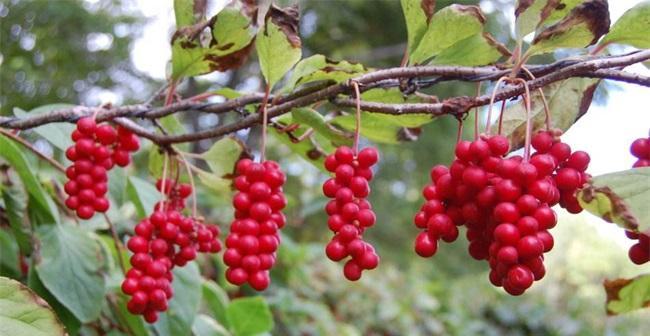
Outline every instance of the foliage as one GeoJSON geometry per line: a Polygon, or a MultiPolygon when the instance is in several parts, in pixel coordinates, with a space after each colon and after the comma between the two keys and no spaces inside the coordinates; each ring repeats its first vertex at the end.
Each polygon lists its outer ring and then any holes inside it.
{"type": "MultiPolygon", "coordinates": [[[[179,155],[167,158],[155,143],[146,143],[133,160],[132,168],[112,170],[109,179],[111,211],[88,221],[76,220],[62,205],[64,175],[7,135],[0,136],[0,321],[0,334],[25,335],[54,334],[87,335],[256,335],[268,333],[292,335],[429,334],[583,334],[639,332],[644,316],[622,316],[604,323],[605,292],[595,283],[605,276],[629,277],[607,282],[607,313],[619,314],[647,307],[648,275],[634,277],[622,259],[620,247],[597,236],[580,221],[562,215],[556,249],[548,256],[553,275],[524,298],[507,298],[487,285],[487,273],[479,264],[466,262],[466,245],[444,246],[444,257],[431,261],[413,260],[411,220],[430,166],[450,161],[458,123],[453,118],[433,118],[431,114],[384,114],[366,110],[360,114],[362,143],[375,142],[382,151],[370,197],[380,223],[368,233],[382,258],[382,267],[355,284],[342,281],[339,267],[325,260],[323,249],[328,234],[320,187],[324,157],[340,145],[351,145],[356,122],[352,109],[334,107],[325,101],[294,109],[273,120],[268,157],[274,157],[287,170],[288,219],[270,289],[256,296],[250,287],[235,288],[222,279],[225,267],[219,257],[203,257],[174,272],[174,296],[168,309],[153,326],[128,312],[119,285],[125,276],[119,266],[131,256],[122,246],[139,220],[149,215],[161,196],[152,184],[165,167],[184,182],[196,176],[198,210],[210,222],[219,222],[224,232],[231,217],[230,199],[234,165],[240,158],[256,156],[257,130],[240,131],[214,141],[162,147],[179,155]]],[[[183,98],[207,91],[210,105],[219,96],[229,101],[245,95],[243,87],[263,91],[262,82],[276,97],[321,85],[342,84],[382,67],[397,65],[404,52],[406,65],[520,66],[533,55],[567,53],[577,57],[615,43],[647,49],[648,1],[631,9],[610,28],[606,0],[566,1],[561,8],[553,1],[516,1],[515,36],[509,36],[497,15],[485,15],[475,1],[452,2],[423,0],[330,2],[313,0],[300,3],[301,7],[257,6],[254,1],[235,1],[207,18],[194,7],[202,1],[174,0],[176,30],[171,39],[170,81],[183,98]],[[384,46],[397,46],[398,51],[382,55],[384,46]]],[[[124,82],[137,74],[126,56],[139,19],[123,13],[120,1],[100,1],[92,5],[78,1],[48,2],[16,1],[0,5],[1,35],[9,37],[2,47],[1,83],[13,83],[0,93],[3,116],[30,117],[72,106],[52,103],[59,100],[74,103],[93,101],[91,88],[116,88],[124,100],[146,98],[126,91],[124,82]],[[94,34],[109,34],[113,45],[107,50],[92,50],[87,42],[94,34]]],[[[594,177],[578,198],[587,210],[629,229],[645,231],[650,223],[647,203],[650,179],[647,168],[594,177]]],[[[553,83],[532,94],[532,119],[536,128],[542,127],[546,113],[540,95],[548,101],[553,126],[567,131],[587,110],[599,79],[573,78],[553,83]]],[[[475,86],[465,83],[442,84],[411,94],[408,79],[394,87],[363,90],[362,101],[400,105],[437,102],[440,98],[475,95],[475,86]]],[[[159,119],[161,133],[188,134],[254,116],[258,100],[238,110],[221,114],[191,113],[159,119]]],[[[66,163],[64,151],[70,144],[71,124],[47,124],[19,134],[53,160],[66,163]]],[[[521,99],[508,102],[502,130],[516,147],[524,143],[526,112],[521,99]]],[[[473,134],[466,126],[464,136],[473,134]]]]}

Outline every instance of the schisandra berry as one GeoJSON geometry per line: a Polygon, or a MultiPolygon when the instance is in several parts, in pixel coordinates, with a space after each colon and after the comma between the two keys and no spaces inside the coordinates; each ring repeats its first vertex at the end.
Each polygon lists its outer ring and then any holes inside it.
{"type": "Polygon", "coordinates": [[[70,209],[76,211],[77,216],[83,219],[89,219],[97,212],[106,212],[110,206],[109,201],[105,196],[107,192],[107,173],[115,163],[125,166],[130,162],[130,153],[136,151],[139,147],[139,140],[136,135],[126,129],[119,127],[117,131],[110,124],[96,124],[94,117],[82,117],[77,122],[77,127],[71,136],[75,144],[68,148],[65,153],[67,158],[73,163],[66,170],[67,181],[63,187],[68,197],[65,201],[65,205],[70,209]]]}
{"type": "Polygon", "coordinates": [[[235,218],[231,224],[229,234],[226,240],[226,250],[223,257],[224,263],[229,267],[226,271],[226,278],[230,283],[240,286],[247,283],[256,290],[260,291],[266,289],[270,283],[269,271],[276,262],[276,252],[280,243],[279,229],[285,225],[286,219],[281,211],[286,205],[286,200],[282,188],[285,182],[286,178],[279,165],[273,161],[266,161],[262,163],[256,163],[248,159],[241,159],[236,166],[236,172],[237,176],[234,181],[234,186],[237,191],[233,199],[233,206],[235,210],[235,218]]]}
{"type": "Polygon", "coordinates": [[[378,162],[378,154],[376,149],[370,147],[362,149],[356,155],[352,149],[342,145],[332,154],[325,158],[325,168],[335,175],[323,184],[323,192],[326,197],[331,198],[325,209],[328,215],[328,226],[335,235],[325,248],[326,256],[333,261],[341,261],[348,257],[351,257],[344,265],[343,273],[348,280],[353,281],[360,279],[363,271],[377,268],[380,259],[372,245],[364,241],[362,236],[365,230],[375,224],[376,218],[370,204],[366,199],[370,192],[369,182],[372,178],[371,167],[378,162]]]}
{"type": "Polygon", "coordinates": [[[200,220],[184,216],[180,213],[184,207],[184,201],[192,192],[192,187],[185,183],[177,184],[171,180],[165,180],[164,193],[162,187],[163,181],[159,180],[155,186],[166,196],[166,200],[156,204],[154,212],[134,227],[135,235],[128,240],[127,247],[133,254],[130,260],[131,268],[127,273],[121,287],[123,292],[132,297],[127,303],[127,309],[133,314],[141,314],[148,323],[153,323],[157,321],[158,313],[168,310],[168,300],[172,298],[173,292],[171,285],[173,278],[171,271],[175,266],[182,266],[196,258],[197,252],[218,253],[221,249],[221,244],[218,239],[220,232],[218,226],[205,224],[200,220]]]}
{"type": "Polygon", "coordinates": [[[641,138],[637,139],[631,144],[630,151],[633,156],[637,158],[637,160],[632,167],[636,168],[645,167],[650,167],[650,137],[646,138],[641,138]]]}

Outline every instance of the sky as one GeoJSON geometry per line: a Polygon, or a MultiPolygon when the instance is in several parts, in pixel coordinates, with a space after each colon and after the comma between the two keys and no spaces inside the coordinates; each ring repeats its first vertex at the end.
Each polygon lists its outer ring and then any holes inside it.
{"type": "MultiPolygon", "coordinates": [[[[629,146],[636,138],[648,136],[650,125],[650,112],[648,106],[648,89],[633,84],[617,83],[615,87],[609,90],[609,96],[604,105],[592,104],[587,114],[576,123],[563,137],[563,141],[567,142],[574,150],[581,149],[589,151],[592,160],[588,171],[593,175],[597,175],[629,169],[635,160],[629,153],[629,146]]],[[[149,19],[141,36],[136,42],[132,51],[132,59],[137,68],[158,79],[164,79],[167,64],[171,54],[168,40],[173,30],[174,21],[172,1],[163,2],[147,0],[136,0],[136,8],[149,19]]],[[[603,234],[612,236],[623,245],[629,245],[630,241],[624,238],[622,231],[613,225],[605,223],[596,217],[584,213],[590,224],[603,234]]],[[[611,19],[614,23],[625,11],[642,0],[617,0],[608,2],[611,19]]],[[[227,0],[212,0],[207,14],[215,13],[226,4],[227,0]]],[[[634,65],[625,70],[650,76],[650,70],[642,65],[634,65]]],[[[488,1],[482,1],[481,6],[487,13],[495,10],[488,1]]],[[[626,49],[616,49],[614,53],[623,53],[626,49]]]]}

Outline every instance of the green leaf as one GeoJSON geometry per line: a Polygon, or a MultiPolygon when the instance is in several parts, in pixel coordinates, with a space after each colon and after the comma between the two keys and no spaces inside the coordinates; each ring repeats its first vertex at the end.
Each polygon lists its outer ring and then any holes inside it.
{"type": "Polygon", "coordinates": [[[606,306],[608,315],[616,315],[631,312],[640,309],[650,307],[650,275],[642,275],[632,279],[617,279],[612,281],[606,280],[604,286],[607,296],[607,302],[606,306]]]}
{"type": "Polygon", "coordinates": [[[590,0],[549,0],[547,6],[546,10],[549,12],[546,16],[542,23],[545,24],[552,24],[564,18],[568,14],[576,7],[581,4],[590,0]]]}
{"type": "Polygon", "coordinates": [[[198,42],[189,40],[186,36],[182,36],[173,40],[172,45],[172,78],[176,79],[203,74],[211,72],[210,63],[204,59],[209,51],[209,49],[202,47],[198,42]]]}
{"type": "Polygon", "coordinates": [[[337,61],[331,60],[322,55],[313,55],[298,62],[293,71],[283,90],[289,92],[301,85],[314,82],[326,81],[330,81],[334,83],[339,83],[364,73],[368,71],[362,64],[358,63],[343,61],[337,61]]]}
{"type": "Polygon", "coordinates": [[[314,129],[314,131],[322,135],[331,141],[335,146],[346,145],[352,145],[352,139],[348,137],[328,124],[324,116],[319,113],[315,110],[310,108],[297,108],[291,111],[292,118],[292,122],[306,125],[314,129]]]}
{"type": "MultiPolygon", "coordinates": [[[[599,82],[597,79],[573,78],[561,82],[557,82],[549,85],[544,88],[544,93],[548,103],[551,114],[552,126],[564,130],[569,129],[588,109],[591,104],[593,94],[599,82]]],[[[503,122],[503,134],[509,137],[512,146],[512,150],[519,148],[524,144],[526,129],[526,114],[523,99],[518,104],[507,107],[504,113],[503,122]]],[[[544,127],[545,117],[545,113],[541,97],[537,89],[531,93],[531,117],[533,124],[533,129],[539,129],[544,127]]],[[[498,103],[492,110],[496,110],[498,103]]]]}
{"type": "Polygon", "coordinates": [[[462,40],[482,32],[485,19],[478,6],[469,6],[453,4],[442,9],[433,16],[430,23],[417,48],[410,54],[409,59],[411,64],[421,64],[462,40]]]}
{"type": "Polygon", "coordinates": [[[19,249],[14,237],[9,230],[4,229],[0,229],[0,276],[7,276],[13,278],[19,278],[23,275],[20,269],[18,254],[19,256],[19,249]]]}
{"type": "Polygon", "coordinates": [[[301,41],[298,35],[298,11],[296,7],[290,7],[283,9],[271,6],[266,15],[264,28],[260,29],[257,35],[257,53],[262,73],[269,87],[272,88],[300,59],[302,54],[301,47],[301,41]]]}
{"type": "Polygon", "coordinates": [[[229,302],[228,294],[219,286],[215,282],[206,280],[202,285],[203,296],[203,300],[208,310],[215,319],[222,325],[228,327],[228,322],[226,314],[226,310],[229,302]]]}
{"type": "Polygon", "coordinates": [[[221,11],[217,16],[212,27],[212,32],[213,40],[211,45],[215,51],[215,55],[222,56],[234,53],[251,47],[257,32],[255,25],[251,18],[241,10],[232,6],[228,6],[221,11]]]}
{"type": "Polygon", "coordinates": [[[483,33],[471,36],[456,43],[450,47],[442,51],[432,62],[432,64],[461,65],[459,66],[475,66],[491,64],[496,62],[503,56],[509,56],[510,54],[506,47],[499,43],[489,33],[483,33]]]}
{"type": "Polygon", "coordinates": [[[17,147],[13,141],[4,136],[0,136],[0,155],[13,167],[20,177],[26,190],[30,196],[28,204],[29,207],[44,215],[44,220],[50,224],[59,223],[60,220],[58,211],[53,201],[46,192],[41,185],[34,174],[36,170],[32,168],[28,161],[24,157],[21,150],[17,147]]]}
{"type": "Polygon", "coordinates": [[[617,43],[630,45],[634,47],[643,49],[650,48],[650,1],[643,1],[627,11],[620,18],[612,27],[610,31],[601,42],[602,45],[612,43],[617,43]]]}
{"type": "Polygon", "coordinates": [[[533,41],[531,47],[527,52],[528,56],[552,52],[559,48],[584,48],[597,42],[599,38],[608,32],[610,22],[607,0],[588,0],[571,10],[568,15],[558,22],[546,28],[539,32],[533,41]]]}
{"type": "Polygon", "coordinates": [[[584,209],[595,215],[600,217],[609,222],[615,223],[628,230],[642,232],[650,230],[650,207],[648,206],[650,198],[650,167],[644,167],[593,177],[588,186],[578,192],[578,200],[584,209]]]}
{"type": "Polygon", "coordinates": [[[192,331],[193,335],[198,336],[229,336],[231,335],[225,327],[210,317],[202,314],[201,314],[196,317],[192,326],[192,331]]]}
{"type": "Polygon", "coordinates": [[[401,0],[401,4],[406,24],[408,39],[408,52],[412,54],[420,42],[426,31],[435,10],[436,0],[401,0]]]}
{"type": "Polygon", "coordinates": [[[181,268],[176,268],[173,270],[174,280],[172,284],[174,293],[173,297],[169,302],[169,308],[166,313],[161,314],[158,322],[154,326],[159,335],[172,335],[179,336],[191,334],[191,328],[198,311],[201,298],[201,285],[202,281],[197,264],[192,262],[181,268]]]}
{"type": "Polygon", "coordinates": [[[234,334],[238,336],[243,336],[254,335],[270,331],[273,327],[273,318],[270,310],[265,300],[261,297],[257,296],[258,297],[240,298],[231,302],[227,309],[227,316],[234,334]]]}
{"type": "Polygon", "coordinates": [[[132,314],[128,311],[126,305],[130,297],[128,297],[119,291],[116,296],[117,296],[117,305],[116,316],[121,326],[125,327],[130,331],[129,335],[138,336],[148,336],[149,334],[145,326],[145,322],[141,316],[132,314]]]}
{"type": "Polygon", "coordinates": [[[134,204],[139,218],[144,218],[153,211],[155,205],[161,198],[160,194],[153,184],[137,177],[132,176],[128,178],[126,191],[129,198],[134,204]]]}
{"type": "Polygon", "coordinates": [[[203,160],[207,163],[213,173],[219,177],[228,177],[233,174],[236,163],[239,159],[245,149],[244,144],[238,139],[234,137],[224,137],[213,144],[210,149],[200,155],[203,160]]]}
{"type": "Polygon", "coordinates": [[[174,11],[176,23],[176,27],[190,26],[194,24],[194,0],[174,0],[174,11]]]}
{"type": "MultiPolygon", "coordinates": [[[[326,171],[324,167],[324,159],[327,153],[334,150],[332,142],[319,132],[315,133],[301,141],[296,141],[305,135],[309,128],[305,123],[296,129],[290,132],[281,132],[273,127],[269,131],[272,136],[287,146],[291,151],[300,156],[305,160],[324,172],[326,171]]],[[[293,124],[294,122],[292,114],[286,114],[275,119],[275,122],[281,125],[286,126],[293,124]]]]}
{"type": "MultiPolygon", "coordinates": [[[[395,144],[405,140],[413,140],[409,135],[407,129],[391,120],[389,119],[396,116],[374,114],[363,111],[361,114],[361,135],[375,142],[391,144],[395,144]]],[[[347,114],[349,115],[340,116],[333,119],[332,123],[352,132],[356,129],[356,117],[352,114],[347,114]]],[[[411,115],[415,118],[420,118],[416,115],[411,115]]],[[[430,119],[430,116],[426,116],[430,119]]]]}
{"type": "Polygon", "coordinates": [[[32,250],[31,236],[31,229],[28,217],[24,215],[27,213],[27,208],[28,198],[24,189],[17,181],[15,182],[4,181],[1,189],[2,197],[4,203],[5,213],[17,243],[23,255],[30,255],[32,250]]]}
{"type": "Polygon", "coordinates": [[[37,236],[40,242],[40,258],[37,257],[36,270],[40,279],[48,290],[82,322],[89,322],[98,319],[102,306],[97,303],[103,300],[106,290],[104,277],[102,273],[106,267],[106,261],[103,256],[101,246],[95,237],[82,228],[70,225],[40,226],[37,231],[37,236]]]}
{"type": "Polygon", "coordinates": [[[50,306],[30,289],[19,282],[5,277],[0,277],[0,335],[23,336],[42,336],[67,335],[63,327],[50,306]]]}
{"type": "Polygon", "coordinates": [[[525,36],[534,31],[539,24],[544,20],[543,15],[543,10],[548,3],[554,3],[554,1],[540,0],[518,0],[516,4],[515,11],[516,20],[515,23],[515,29],[517,40],[521,41],[525,36]]]}
{"type": "Polygon", "coordinates": [[[67,332],[72,335],[77,335],[82,323],[76,318],[72,312],[58,301],[45,287],[40,279],[34,266],[35,261],[32,257],[32,264],[29,268],[27,282],[28,287],[31,289],[48,303],[56,313],[57,316],[64,326],[67,332]]]}
{"type": "MultiPolygon", "coordinates": [[[[76,127],[74,125],[66,123],[50,123],[31,129],[42,137],[50,142],[54,146],[63,151],[67,150],[68,147],[72,145],[72,141],[70,135],[76,127]]],[[[27,112],[19,108],[14,108],[13,112],[15,116],[24,118],[47,113],[60,109],[73,107],[76,105],[64,104],[51,104],[38,107],[27,112]]]]}
{"type": "Polygon", "coordinates": [[[125,203],[125,192],[127,185],[127,175],[124,169],[113,169],[108,172],[108,181],[109,195],[117,204],[121,204],[125,203]]]}

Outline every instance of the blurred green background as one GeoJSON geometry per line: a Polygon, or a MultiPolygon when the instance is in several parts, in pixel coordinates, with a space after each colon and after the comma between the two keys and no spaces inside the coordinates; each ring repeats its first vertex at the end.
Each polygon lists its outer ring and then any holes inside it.
{"type": "MultiPolygon", "coordinates": [[[[486,264],[469,259],[463,238],[451,245],[443,244],[435,258],[425,260],[414,255],[412,244],[417,231],[411,219],[421,202],[420,191],[433,164],[451,162],[457,122],[450,118],[442,118],[424,127],[418,141],[380,146],[381,158],[370,199],[377,212],[378,224],[367,232],[367,239],[375,245],[383,261],[378,269],[366,273],[357,284],[343,280],[341,265],[327,261],[323,249],[330,236],[322,209],[325,203],[319,186],[326,176],[278,142],[273,142],[269,157],[279,161],[289,176],[285,192],[290,199],[279,262],[272,274],[274,284],[263,294],[272,306],[278,335],[447,335],[643,335],[650,331],[650,313],[644,311],[617,317],[605,317],[603,279],[637,275],[650,270],[649,266],[639,267],[629,263],[622,230],[604,231],[599,228],[607,225],[587,215],[572,216],[560,211],[560,223],[553,232],[557,243],[547,258],[547,277],[522,297],[511,297],[489,284],[486,264]]],[[[2,115],[10,115],[14,106],[26,110],[49,103],[97,104],[107,102],[125,104],[145,100],[164,82],[164,68],[155,73],[135,65],[143,62],[141,51],[148,29],[164,27],[155,46],[166,44],[174,29],[170,2],[114,0],[82,1],[25,1],[10,0],[0,2],[0,101],[2,115]],[[158,7],[155,13],[165,13],[167,20],[144,15],[143,11],[158,7]]],[[[372,67],[386,67],[399,65],[405,47],[406,33],[399,0],[310,0],[300,2],[304,57],[319,53],[333,58],[360,62],[372,67]]],[[[259,67],[252,56],[247,64],[238,70],[192,78],[179,88],[180,94],[189,95],[226,86],[245,91],[260,91],[259,67]]],[[[511,45],[510,35],[513,1],[479,1],[489,18],[488,30],[502,42],[511,45]]],[[[200,200],[202,212],[225,229],[232,215],[226,196],[201,189],[200,200]]],[[[476,86],[453,82],[431,88],[429,93],[442,97],[473,94],[476,86]]],[[[181,118],[188,131],[225,122],[229,119],[186,114],[181,118]]],[[[129,172],[147,178],[148,150],[142,150],[136,159],[137,167],[129,172]]],[[[237,134],[254,149],[257,145],[258,130],[237,134]]],[[[212,140],[194,144],[192,150],[198,152],[208,149],[212,140]]],[[[168,50],[148,50],[151,59],[168,55],[168,50]]],[[[132,225],[137,218],[126,218],[120,225],[123,229],[132,225]]],[[[219,278],[223,270],[205,272],[206,276],[219,278]]],[[[37,142],[37,147],[50,152],[46,144],[37,142]]],[[[437,1],[439,9],[452,1],[437,1]]],[[[208,7],[208,15],[216,6],[213,1],[208,7]]],[[[476,5],[478,1],[454,1],[476,5]]],[[[24,132],[27,138],[34,137],[33,132],[24,132]]]]}

